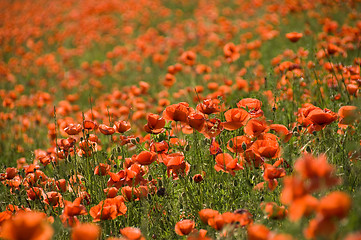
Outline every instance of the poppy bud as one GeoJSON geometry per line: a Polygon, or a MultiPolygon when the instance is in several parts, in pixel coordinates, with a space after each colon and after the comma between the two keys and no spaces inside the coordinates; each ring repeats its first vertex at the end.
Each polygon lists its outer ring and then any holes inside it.
{"type": "Polygon", "coordinates": [[[157,195],[160,196],[164,196],[165,194],[165,188],[160,188],[159,190],[158,188],[157,195]]]}
{"type": "Polygon", "coordinates": [[[242,144],[242,148],[245,152],[247,148],[247,146],[245,142],[244,141],[242,144]]]}

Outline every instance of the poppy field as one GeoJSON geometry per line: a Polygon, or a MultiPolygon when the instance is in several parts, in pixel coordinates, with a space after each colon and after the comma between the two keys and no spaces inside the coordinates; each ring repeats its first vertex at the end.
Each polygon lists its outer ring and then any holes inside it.
{"type": "Polygon", "coordinates": [[[31,239],[115,240],[168,239],[206,240],[215,239],[286,240],[306,239],[361,240],[361,91],[361,0],[315,0],[311,1],[291,0],[101,0],[33,0],[0,0],[0,182],[0,239],[16,240],[31,239]]]}

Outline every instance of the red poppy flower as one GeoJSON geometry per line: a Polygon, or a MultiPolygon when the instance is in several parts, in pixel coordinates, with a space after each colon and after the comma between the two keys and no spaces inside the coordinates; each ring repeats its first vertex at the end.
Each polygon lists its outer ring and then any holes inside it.
{"type": "Polygon", "coordinates": [[[196,108],[197,108],[197,110],[203,113],[208,115],[214,113],[216,113],[220,111],[220,106],[218,104],[218,100],[214,99],[206,99],[202,101],[204,102],[198,104],[196,108]]]}
{"type": "Polygon", "coordinates": [[[125,227],[127,228],[120,229],[120,232],[125,239],[130,240],[145,240],[145,239],[140,230],[140,229],[132,227],[125,227]]]}
{"type": "Polygon", "coordinates": [[[72,240],[97,240],[99,237],[101,232],[101,228],[98,226],[94,224],[90,223],[83,223],[85,224],[80,224],[74,228],[73,228],[72,232],[71,237],[72,240]]]}
{"type": "Polygon", "coordinates": [[[228,141],[227,148],[230,151],[234,153],[241,153],[243,152],[251,146],[251,139],[248,137],[244,135],[242,136],[238,136],[233,138],[228,141]]]}
{"type": "Polygon", "coordinates": [[[194,228],[195,226],[195,222],[191,220],[181,220],[183,221],[179,221],[175,226],[175,230],[176,234],[181,236],[190,234],[194,228]]]}
{"type": "Polygon", "coordinates": [[[203,114],[195,112],[192,112],[188,117],[188,122],[189,126],[198,131],[202,131],[203,128],[205,123],[205,118],[203,114]]]}
{"type": "Polygon", "coordinates": [[[286,38],[290,40],[292,42],[297,42],[301,37],[302,39],[303,35],[302,33],[295,32],[291,32],[286,34],[286,38]]]}
{"type": "Polygon", "coordinates": [[[164,131],[165,121],[165,119],[156,114],[150,113],[147,117],[147,123],[144,127],[144,130],[149,133],[158,134],[164,131]]]}
{"type": "Polygon", "coordinates": [[[79,124],[69,124],[65,129],[64,127],[64,131],[69,135],[77,135],[82,130],[82,126],[79,124]]]}
{"type": "Polygon", "coordinates": [[[339,191],[335,191],[322,198],[319,203],[317,210],[323,217],[328,218],[336,217],[339,219],[345,218],[350,210],[351,208],[351,199],[349,195],[345,193],[339,191]]]}
{"type": "Polygon", "coordinates": [[[109,198],[103,201],[102,201],[97,205],[91,208],[89,214],[95,219],[92,221],[96,222],[102,220],[114,219],[118,216],[123,215],[126,213],[127,209],[126,205],[124,203],[125,199],[121,196],[118,196],[114,198],[109,198]]]}
{"type": "Polygon", "coordinates": [[[129,125],[131,124],[125,121],[118,121],[114,123],[115,127],[116,127],[116,131],[119,133],[123,133],[129,130],[130,130],[131,126],[129,125]]]}
{"type": "Polygon", "coordinates": [[[98,124],[94,121],[90,120],[84,120],[83,124],[84,128],[84,129],[91,130],[96,129],[98,128],[98,124]]]}
{"type": "Polygon", "coordinates": [[[293,135],[292,131],[289,131],[286,126],[285,126],[281,124],[271,124],[270,127],[270,129],[275,131],[280,136],[283,141],[284,142],[288,142],[292,136],[293,135]]]}
{"type": "Polygon", "coordinates": [[[344,106],[339,109],[338,114],[340,117],[339,122],[339,126],[345,125],[349,125],[356,121],[359,115],[358,110],[356,106],[344,106]]]}
{"type": "Polygon", "coordinates": [[[336,227],[335,223],[333,219],[321,217],[319,216],[309,222],[309,226],[304,230],[304,234],[307,239],[313,239],[321,237],[325,239],[329,239],[334,232],[336,231],[336,227]]]}
{"type": "Polygon", "coordinates": [[[223,48],[224,55],[228,63],[233,62],[237,60],[240,56],[239,49],[237,46],[232,43],[227,43],[223,48]]]}
{"type": "Polygon", "coordinates": [[[219,215],[219,212],[215,210],[211,209],[201,209],[203,210],[199,211],[199,214],[201,221],[205,223],[206,224],[208,224],[208,220],[215,217],[215,216],[219,215]]]}
{"type": "Polygon", "coordinates": [[[107,175],[110,170],[111,166],[109,164],[99,163],[99,165],[95,167],[94,171],[94,175],[104,176],[107,175]]]}
{"type": "Polygon", "coordinates": [[[181,60],[182,60],[184,64],[191,66],[193,66],[195,63],[196,58],[196,54],[192,51],[185,51],[181,56],[181,60]]]}
{"type": "Polygon", "coordinates": [[[251,148],[253,152],[255,154],[265,158],[276,158],[280,156],[280,147],[277,141],[276,141],[268,139],[266,140],[257,140],[252,144],[251,148]]]}
{"type": "Polygon", "coordinates": [[[157,158],[157,154],[155,152],[143,151],[137,155],[135,159],[136,161],[137,162],[142,165],[149,165],[154,162],[157,158]]]}
{"type": "Polygon", "coordinates": [[[239,108],[248,109],[248,111],[250,115],[250,117],[255,118],[263,116],[263,111],[261,110],[262,104],[262,103],[260,100],[251,98],[244,98],[237,103],[237,107],[239,108]]]}
{"type": "Polygon", "coordinates": [[[174,104],[172,105],[167,107],[163,112],[163,116],[165,120],[174,121],[178,121],[186,123],[187,122],[187,118],[190,113],[191,110],[188,103],[184,102],[180,102],[182,103],[174,104]]]}
{"type": "Polygon", "coordinates": [[[234,170],[235,171],[243,169],[243,167],[238,163],[238,159],[236,158],[234,159],[230,154],[226,153],[221,153],[217,155],[215,159],[216,161],[215,170],[218,171],[223,171],[228,172],[232,175],[234,176],[235,174],[234,170]]]}
{"type": "Polygon", "coordinates": [[[172,173],[173,179],[175,179],[175,180],[179,178],[179,174],[180,175],[184,176],[188,174],[190,170],[190,164],[185,161],[184,162],[184,158],[183,154],[177,155],[176,155],[171,154],[167,156],[167,162],[165,163],[167,167],[167,173],[169,178],[172,173]]]}
{"type": "Polygon", "coordinates": [[[219,135],[223,130],[224,129],[223,124],[220,119],[214,118],[212,119],[206,120],[205,123],[204,127],[201,133],[207,138],[213,138],[219,135]]]}
{"type": "Polygon", "coordinates": [[[20,212],[10,219],[4,222],[1,229],[0,238],[6,239],[17,240],[24,239],[24,236],[26,236],[25,239],[33,240],[37,239],[50,240],[52,237],[54,231],[47,221],[45,213],[36,212],[30,211],[32,212],[20,212]]]}
{"type": "Polygon", "coordinates": [[[226,130],[234,130],[238,129],[246,124],[250,117],[247,111],[244,110],[239,108],[229,109],[224,115],[226,120],[226,122],[223,122],[223,125],[226,130]]]}
{"type": "Polygon", "coordinates": [[[67,225],[72,227],[78,224],[80,222],[79,221],[76,217],[76,216],[81,215],[87,215],[87,212],[85,206],[81,205],[82,198],[81,197],[74,199],[74,202],[66,201],[64,201],[65,206],[62,214],[60,217],[60,218],[64,225],[67,225]]]}
{"type": "Polygon", "coordinates": [[[114,127],[110,127],[104,124],[100,124],[99,127],[100,132],[105,135],[111,135],[115,133],[115,129],[114,127]]]}
{"type": "Polygon", "coordinates": [[[270,230],[266,227],[264,225],[258,224],[254,224],[249,226],[248,225],[247,231],[248,235],[248,239],[251,240],[266,240],[268,239],[270,234],[270,230]]]}
{"type": "Polygon", "coordinates": [[[144,198],[148,195],[149,191],[148,187],[146,186],[140,186],[136,188],[134,187],[124,186],[121,190],[123,196],[129,201],[137,201],[144,198]]]}
{"type": "Polygon", "coordinates": [[[262,202],[260,205],[260,207],[266,216],[270,219],[282,219],[287,215],[287,211],[284,206],[279,206],[274,202],[266,202],[268,203],[262,202]]]}
{"type": "Polygon", "coordinates": [[[257,137],[264,133],[265,132],[267,132],[269,128],[265,122],[261,120],[251,118],[247,123],[244,129],[244,131],[249,137],[254,138],[252,137],[257,137]]]}

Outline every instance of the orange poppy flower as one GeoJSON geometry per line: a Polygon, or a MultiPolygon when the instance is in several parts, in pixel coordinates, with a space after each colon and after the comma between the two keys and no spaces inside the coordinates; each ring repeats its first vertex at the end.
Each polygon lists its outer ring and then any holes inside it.
{"type": "Polygon", "coordinates": [[[357,96],[358,92],[359,86],[355,84],[347,84],[346,89],[347,87],[347,90],[350,95],[357,96]]]}
{"type": "Polygon", "coordinates": [[[182,59],[180,60],[184,62],[183,63],[187,65],[192,66],[195,64],[196,58],[196,54],[192,51],[187,51],[183,52],[183,53],[180,58],[182,59]]]}
{"type": "Polygon", "coordinates": [[[240,211],[230,212],[226,212],[220,215],[214,216],[216,217],[208,219],[208,224],[213,228],[217,230],[221,230],[222,229],[227,225],[231,225],[231,224],[235,227],[242,227],[248,225],[253,222],[252,217],[252,215],[246,210],[242,210],[240,211]]]}
{"type": "Polygon", "coordinates": [[[180,236],[187,235],[191,233],[195,226],[195,222],[187,219],[188,220],[184,220],[177,222],[177,224],[175,226],[175,230],[176,234],[180,236]]]}
{"type": "Polygon", "coordinates": [[[203,128],[205,123],[205,118],[203,114],[195,112],[192,112],[188,117],[188,122],[189,126],[198,131],[202,131],[203,128]]]}
{"type": "Polygon", "coordinates": [[[338,52],[342,52],[343,50],[339,47],[334,44],[330,43],[327,45],[327,52],[328,54],[332,55],[338,52]]]}
{"type": "Polygon", "coordinates": [[[240,56],[239,50],[237,46],[232,43],[227,43],[223,48],[224,55],[227,61],[228,62],[230,63],[236,61],[240,56]]]}
{"type": "Polygon", "coordinates": [[[349,195],[345,193],[339,191],[335,191],[322,198],[319,203],[317,210],[323,217],[328,218],[336,217],[339,219],[345,218],[350,210],[351,208],[351,199],[349,195]]]}
{"type": "Polygon", "coordinates": [[[203,229],[197,230],[195,229],[188,235],[187,240],[212,240],[212,238],[205,236],[207,235],[207,231],[203,229]]]}
{"type": "Polygon", "coordinates": [[[137,155],[135,159],[135,161],[142,165],[149,165],[154,162],[157,158],[157,154],[155,152],[143,151],[137,155]]]}
{"type": "Polygon", "coordinates": [[[307,103],[302,105],[302,108],[298,109],[298,121],[303,127],[307,127],[312,124],[311,120],[307,118],[310,112],[316,109],[317,107],[309,103],[307,103]]]}
{"type": "Polygon", "coordinates": [[[64,131],[69,135],[76,135],[81,132],[82,128],[83,127],[79,124],[69,124],[65,129],[64,127],[64,131]]]}
{"type": "Polygon", "coordinates": [[[223,171],[229,173],[234,176],[235,174],[234,170],[235,171],[244,169],[243,168],[238,162],[238,160],[237,158],[233,158],[230,154],[226,153],[221,153],[217,155],[215,159],[216,163],[215,167],[214,167],[216,171],[223,171]]]}
{"type": "Polygon", "coordinates": [[[118,216],[123,215],[126,213],[127,209],[126,205],[124,203],[125,199],[121,196],[118,196],[114,198],[109,198],[103,201],[102,201],[97,205],[91,208],[89,214],[95,219],[92,221],[96,222],[102,220],[114,219],[118,216]]]}
{"type": "Polygon", "coordinates": [[[328,164],[326,155],[321,155],[316,158],[309,154],[305,154],[295,162],[294,168],[300,176],[304,179],[305,183],[304,184],[308,191],[312,192],[320,189],[323,187],[329,187],[340,184],[341,179],[335,175],[335,171],[333,167],[329,164],[328,164]]]}
{"type": "Polygon", "coordinates": [[[104,176],[107,175],[110,170],[111,166],[109,164],[99,163],[99,165],[95,167],[94,171],[94,175],[104,176]]]}
{"type": "Polygon", "coordinates": [[[281,124],[271,124],[270,127],[270,129],[275,131],[280,136],[283,141],[283,142],[287,143],[289,141],[293,134],[293,132],[288,130],[287,127],[281,124]]]}
{"type": "Polygon", "coordinates": [[[108,181],[107,186],[109,187],[113,186],[119,188],[126,184],[130,186],[135,186],[145,181],[143,177],[145,173],[142,169],[140,165],[136,163],[133,163],[132,165],[127,168],[124,169],[115,174],[116,173],[109,172],[110,179],[108,181]]]}
{"type": "Polygon", "coordinates": [[[107,198],[113,198],[117,196],[118,190],[117,188],[113,187],[109,188],[107,188],[103,190],[105,194],[106,193],[107,194],[107,198]]]}
{"type": "Polygon", "coordinates": [[[98,124],[94,121],[90,120],[84,120],[83,125],[84,129],[91,130],[97,129],[98,128],[98,124]]]}
{"type": "Polygon", "coordinates": [[[358,110],[356,106],[344,106],[339,109],[338,114],[340,117],[339,122],[339,126],[345,125],[349,125],[356,121],[359,115],[358,110]]]}
{"type": "Polygon", "coordinates": [[[1,229],[0,236],[1,238],[9,240],[19,240],[23,239],[36,240],[38,239],[49,240],[51,239],[54,231],[47,221],[46,214],[42,213],[30,211],[31,212],[20,212],[10,219],[4,222],[1,229]]]}
{"type": "Polygon", "coordinates": [[[123,187],[121,191],[123,196],[129,201],[133,201],[133,200],[137,201],[141,199],[146,197],[147,196],[149,191],[147,186],[140,186],[137,188],[126,186],[124,187],[123,187]]]}
{"type": "Polygon", "coordinates": [[[239,108],[248,109],[248,111],[250,115],[250,117],[255,118],[263,116],[263,111],[261,110],[262,104],[262,103],[260,100],[251,98],[244,98],[237,103],[237,107],[239,108]]]}
{"type": "Polygon", "coordinates": [[[307,119],[309,119],[312,123],[312,125],[308,129],[311,134],[314,131],[318,131],[322,129],[327,125],[331,123],[337,119],[338,118],[337,114],[328,109],[325,109],[323,110],[319,108],[316,108],[308,114],[307,119]]]}
{"type": "Polygon", "coordinates": [[[164,131],[165,121],[165,119],[156,114],[151,113],[147,115],[147,123],[144,127],[144,130],[148,133],[158,134],[164,131]]]}
{"type": "Polygon", "coordinates": [[[44,198],[45,196],[45,194],[42,188],[36,187],[31,187],[31,188],[27,190],[27,193],[28,199],[33,200],[40,199],[40,200],[44,198]]]}
{"type": "Polygon", "coordinates": [[[62,195],[60,193],[53,191],[51,192],[47,192],[45,197],[44,202],[54,207],[59,207],[57,206],[63,207],[64,203],[63,205],[62,195]]]}
{"type": "Polygon", "coordinates": [[[244,132],[247,133],[245,134],[252,138],[254,137],[258,137],[259,136],[265,132],[267,132],[269,128],[266,123],[266,122],[261,120],[252,118],[247,123],[244,128],[244,132]]]}
{"type": "Polygon", "coordinates": [[[238,129],[246,124],[250,117],[247,111],[244,110],[239,108],[233,108],[235,109],[231,109],[224,113],[224,114],[226,121],[227,122],[223,122],[223,125],[226,130],[234,130],[238,129]]]}
{"type": "Polygon", "coordinates": [[[266,202],[268,203],[262,202],[260,205],[260,207],[266,216],[270,219],[283,219],[287,215],[287,211],[284,206],[279,206],[274,202],[266,202]]]}
{"type": "Polygon", "coordinates": [[[237,136],[229,140],[227,145],[227,149],[232,152],[235,153],[241,153],[245,151],[251,144],[251,139],[248,137],[244,135],[242,136],[237,136]]]}
{"type": "Polygon", "coordinates": [[[276,141],[268,139],[266,140],[257,140],[252,144],[251,149],[255,154],[265,158],[276,158],[280,156],[280,147],[277,141],[276,141]]]}
{"type": "Polygon", "coordinates": [[[288,208],[289,212],[288,216],[291,221],[297,221],[304,216],[308,216],[309,215],[317,209],[318,201],[316,198],[308,194],[302,197],[300,197],[294,200],[288,208]]]}
{"type": "Polygon", "coordinates": [[[208,114],[216,113],[220,111],[220,106],[218,104],[218,100],[216,99],[206,99],[201,102],[203,103],[199,103],[196,108],[199,111],[204,114],[210,115],[208,114]]]}
{"type": "Polygon", "coordinates": [[[130,240],[145,240],[145,239],[140,230],[140,229],[132,227],[125,227],[127,228],[120,229],[120,232],[125,239],[130,240]]]}
{"type": "Polygon", "coordinates": [[[184,176],[188,174],[190,170],[190,164],[185,161],[184,162],[184,158],[183,154],[179,155],[174,155],[174,157],[168,158],[168,160],[166,164],[168,177],[172,174],[174,180],[178,179],[179,174],[180,175],[184,176]]]}
{"type": "Polygon", "coordinates": [[[318,131],[322,130],[325,126],[331,123],[337,119],[338,118],[337,114],[328,109],[323,110],[311,104],[305,104],[302,108],[298,110],[298,122],[302,124],[304,127],[308,127],[308,132],[311,133],[314,131],[318,131]]]}
{"type": "Polygon", "coordinates": [[[281,202],[288,205],[290,204],[297,199],[301,198],[307,195],[308,193],[305,184],[305,182],[301,179],[297,177],[293,176],[288,176],[284,178],[284,187],[280,196],[281,202]]]}
{"type": "Polygon", "coordinates": [[[173,74],[167,73],[162,83],[164,86],[169,88],[170,87],[174,85],[176,81],[176,77],[173,74]]]}
{"type": "Polygon", "coordinates": [[[64,201],[65,206],[62,214],[60,217],[60,218],[64,225],[67,225],[73,227],[79,223],[79,221],[76,217],[76,216],[81,215],[87,215],[87,211],[85,207],[86,206],[81,205],[82,197],[79,197],[75,199],[74,202],[66,201],[64,201]]]}
{"type": "Polygon", "coordinates": [[[115,133],[115,129],[114,127],[110,127],[104,124],[100,124],[98,128],[99,128],[100,132],[105,135],[111,135],[115,133]]]}
{"type": "Polygon", "coordinates": [[[71,238],[73,240],[96,240],[100,237],[101,229],[100,227],[94,224],[90,223],[85,223],[83,224],[79,224],[78,226],[74,227],[72,231],[71,238]]]}
{"type": "Polygon", "coordinates": [[[325,239],[330,239],[331,235],[336,231],[336,227],[335,222],[331,219],[330,218],[316,217],[317,218],[313,219],[309,222],[309,226],[304,230],[304,234],[307,239],[314,239],[319,237],[323,237],[325,239]]]}
{"type": "Polygon", "coordinates": [[[293,235],[287,234],[277,234],[273,232],[271,232],[270,237],[267,239],[272,240],[293,240],[295,239],[291,236],[293,235]]]}
{"type": "Polygon", "coordinates": [[[152,142],[150,145],[150,150],[153,152],[155,152],[159,154],[166,152],[169,148],[169,146],[167,142],[166,141],[163,141],[159,142],[152,142]]]}
{"type": "Polygon", "coordinates": [[[17,175],[18,171],[16,168],[6,168],[6,173],[5,178],[8,179],[12,179],[17,175]]]}
{"type": "Polygon", "coordinates": [[[114,123],[116,130],[119,133],[123,133],[131,129],[131,127],[130,123],[129,123],[125,121],[118,121],[114,123]]]}
{"type": "Polygon", "coordinates": [[[277,168],[269,164],[264,164],[265,169],[264,172],[263,177],[266,181],[278,178],[281,178],[285,176],[286,174],[285,170],[282,168],[277,168]]]}
{"type": "Polygon", "coordinates": [[[254,224],[249,226],[248,226],[247,230],[248,238],[250,240],[267,240],[270,235],[270,230],[266,227],[264,225],[258,224],[254,224]]]}
{"type": "Polygon", "coordinates": [[[255,152],[255,148],[250,147],[250,148],[246,150],[243,154],[244,158],[248,164],[257,168],[259,168],[264,162],[264,158],[260,156],[258,152],[255,152]]]}
{"type": "Polygon", "coordinates": [[[291,32],[286,34],[286,38],[290,40],[292,42],[296,42],[303,37],[303,34],[301,33],[295,32],[291,32]]]}
{"type": "Polygon", "coordinates": [[[187,118],[190,113],[191,110],[188,103],[184,102],[179,102],[181,103],[171,105],[166,108],[163,112],[163,117],[165,120],[174,121],[178,121],[186,123],[187,122],[187,118]]]}
{"type": "Polygon", "coordinates": [[[59,191],[66,192],[67,190],[67,184],[65,179],[60,179],[55,182],[55,183],[59,191]]]}
{"type": "Polygon", "coordinates": [[[223,214],[219,214],[213,217],[214,218],[209,218],[208,220],[208,224],[213,228],[216,230],[222,230],[225,225],[226,224],[224,219],[222,215],[223,214]]]}
{"type": "Polygon", "coordinates": [[[214,118],[212,119],[206,120],[205,123],[204,127],[201,132],[206,138],[213,138],[219,135],[223,130],[224,129],[223,124],[220,119],[214,118]]]}
{"type": "Polygon", "coordinates": [[[202,209],[202,210],[198,212],[201,220],[203,222],[206,224],[208,224],[208,220],[215,217],[215,216],[219,215],[219,212],[217,210],[209,209],[202,209]]]}

